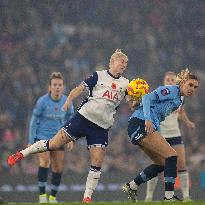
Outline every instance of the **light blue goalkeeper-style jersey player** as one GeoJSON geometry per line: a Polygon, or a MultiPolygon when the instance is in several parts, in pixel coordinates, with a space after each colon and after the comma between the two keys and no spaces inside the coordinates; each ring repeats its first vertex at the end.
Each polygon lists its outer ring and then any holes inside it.
{"type": "Polygon", "coordinates": [[[32,116],[30,121],[29,132],[29,144],[33,144],[35,142],[39,140],[47,140],[53,137],[57,132],[72,116],[74,112],[74,109],[73,104],[65,113],[62,109],[63,106],[67,98],[67,96],[63,95],[62,96],[60,100],[56,100],[56,101],[52,99],[49,93],[48,93],[39,98],[34,109],[33,110],[32,116]]]}
{"type": "Polygon", "coordinates": [[[150,93],[142,97],[142,101],[139,106],[135,111],[129,119],[136,118],[143,120],[148,120],[152,122],[153,126],[156,131],[160,131],[160,121],[164,121],[165,117],[172,113],[173,111],[177,110],[182,103],[180,92],[180,89],[178,85],[170,85],[166,86],[161,86],[156,89],[150,93]]]}

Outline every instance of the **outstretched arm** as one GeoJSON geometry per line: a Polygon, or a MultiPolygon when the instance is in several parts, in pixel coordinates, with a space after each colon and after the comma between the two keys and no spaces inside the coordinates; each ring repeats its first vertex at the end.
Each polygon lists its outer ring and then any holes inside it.
{"type": "Polygon", "coordinates": [[[186,126],[189,128],[194,129],[196,127],[194,122],[191,121],[187,115],[186,111],[185,111],[183,106],[181,107],[180,107],[178,112],[179,114],[179,119],[183,121],[184,123],[185,121],[186,126]]]}
{"type": "Polygon", "coordinates": [[[88,89],[91,93],[93,88],[96,84],[98,79],[98,75],[96,71],[95,73],[94,73],[86,79],[78,86],[72,90],[71,91],[67,98],[67,99],[62,109],[65,111],[67,111],[67,110],[71,105],[72,101],[80,95],[83,91],[87,89],[87,91],[88,89]]]}
{"type": "Polygon", "coordinates": [[[79,96],[86,88],[84,84],[82,82],[81,84],[72,90],[71,91],[68,96],[66,102],[64,104],[62,109],[65,111],[67,111],[67,110],[71,105],[73,100],[79,96]]]}

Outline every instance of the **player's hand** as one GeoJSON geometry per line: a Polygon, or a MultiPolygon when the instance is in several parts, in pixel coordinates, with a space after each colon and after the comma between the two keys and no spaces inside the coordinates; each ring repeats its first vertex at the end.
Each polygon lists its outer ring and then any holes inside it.
{"type": "Polygon", "coordinates": [[[132,103],[132,110],[135,110],[138,105],[139,105],[140,101],[141,100],[134,100],[132,103]]]}
{"type": "Polygon", "coordinates": [[[62,110],[66,112],[71,105],[71,102],[67,101],[66,101],[63,106],[62,109],[62,110]]]}
{"type": "Polygon", "coordinates": [[[152,133],[154,131],[152,122],[148,120],[145,120],[145,131],[146,131],[148,135],[152,133]]]}
{"type": "Polygon", "coordinates": [[[187,121],[186,126],[187,124],[187,127],[191,129],[195,129],[196,127],[195,123],[191,121],[187,121]]]}
{"type": "Polygon", "coordinates": [[[74,146],[74,142],[72,141],[67,144],[67,148],[70,152],[72,150],[74,146]]]}

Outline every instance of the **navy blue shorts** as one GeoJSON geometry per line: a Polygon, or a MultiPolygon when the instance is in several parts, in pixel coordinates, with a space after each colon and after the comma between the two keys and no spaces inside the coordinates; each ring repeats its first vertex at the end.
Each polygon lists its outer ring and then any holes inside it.
{"type": "Polygon", "coordinates": [[[82,137],[86,137],[88,148],[93,147],[107,147],[108,145],[108,129],[103,129],[105,128],[100,127],[87,119],[79,113],[77,112],[74,116],[69,122],[64,125],[62,129],[75,141],[82,137]]]}
{"type": "Polygon", "coordinates": [[[147,136],[147,134],[145,130],[145,121],[137,118],[131,118],[128,124],[128,135],[132,143],[132,144],[137,145],[138,145],[139,141],[143,138],[147,136]]]}
{"type": "Polygon", "coordinates": [[[184,143],[181,136],[177,136],[179,137],[165,138],[168,143],[172,146],[183,145],[184,143]]]}

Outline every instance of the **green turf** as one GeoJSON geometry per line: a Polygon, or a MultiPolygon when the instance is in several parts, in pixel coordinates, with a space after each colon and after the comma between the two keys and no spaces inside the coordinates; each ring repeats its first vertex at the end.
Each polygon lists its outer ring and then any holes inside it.
{"type": "MultiPolygon", "coordinates": [[[[167,204],[171,203],[171,205],[176,205],[174,204],[178,205],[184,203],[182,204],[189,205],[205,205],[205,201],[195,201],[183,203],[184,202],[162,202],[156,201],[154,202],[102,202],[90,203],[93,205],[93,204],[102,205],[130,205],[134,204],[139,205],[160,205],[167,204]]],[[[74,202],[71,202],[67,203],[59,203],[62,205],[85,205],[85,203],[74,202]]],[[[8,203],[14,205],[16,204],[17,205],[32,205],[30,204],[32,203],[8,203]]],[[[33,205],[40,205],[38,204],[32,204],[33,205]]]]}

